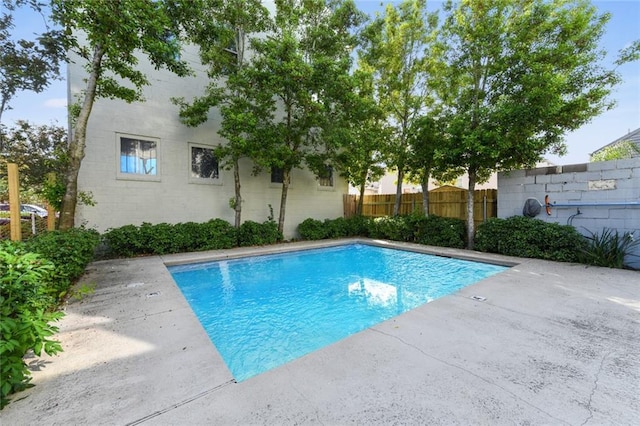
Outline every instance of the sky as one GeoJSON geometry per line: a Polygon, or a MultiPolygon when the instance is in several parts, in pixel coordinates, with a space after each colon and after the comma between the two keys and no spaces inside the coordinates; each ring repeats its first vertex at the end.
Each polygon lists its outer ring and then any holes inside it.
{"type": "MultiPolygon", "coordinates": [[[[590,153],[640,127],[640,60],[617,67],[623,82],[615,88],[609,97],[617,103],[614,108],[605,112],[577,130],[565,135],[568,151],[565,156],[545,155],[546,159],[557,165],[574,164],[588,162],[590,153]]],[[[11,125],[17,120],[22,119],[37,124],[54,124],[67,126],[66,98],[67,94],[66,80],[62,80],[53,82],[47,90],[38,94],[30,92],[21,92],[10,102],[13,109],[3,113],[2,121],[6,125],[11,125]]],[[[601,13],[608,12],[612,15],[601,41],[601,48],[608,52],[603,64],[612,68],[619,51],[628,46],[635,40],[640,39],[640,0],[601,0],[592,2],[601,13]]],[[[41,16],[23,9],[14,15],[15,26],[13,33],[15,37],[30,38],[33,33],[42,31],[44,24],[41,16]]],[[[381,1],[356,0],[357,6],[368,14],[381,9],[381,1]]],[[[433,1],[427,5],[433,11],[442,3],[433,1]]]]}

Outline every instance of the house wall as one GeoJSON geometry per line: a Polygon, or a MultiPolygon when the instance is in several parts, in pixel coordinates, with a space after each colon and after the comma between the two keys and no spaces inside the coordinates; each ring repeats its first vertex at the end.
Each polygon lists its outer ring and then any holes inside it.
{"type": "MultiPolygon", "coordinates": [[[[233,171],[220,169],[220,180],[214,184],[193,183],[190,179],[190,143],[212,147],[225,142],[217,133],[220,117],[217,111],[211,111],[208,122],[196,128],[188,128],[178,121],[178,107],[170,102],[171,97],[183,97],[188,101],[202,94],[208,81],[199,60],[196,47],[185,47],[182,56],[197,71],[194,77],[180,78],[167,71],[157,71],[148,63],[142,60],[139,68],[149,77],[150,85],[144,89],[145,102],[128,103],[118,100],[100,99],[96,101],[88,124],[86,150],[78,179],[79,191],[91,192],[96,206],[77,205],[76,225],[82,224],[100,231],[129,224],[154,223],[203,222],[213,218],[220,218],[234,223],[234,211],[229,206],[229,201],[234,195],[233,171]],[[152,138],[158,142],[158,175],[156,180],[141,180],[119,175],[119,134],[152,138]]],[[[308,170],[293,170],[288,198],[284,230],[285,238],[295,237],[297,225],[308,217],[319,219],[340,217],[343,213],[342,194],[347,193],[347,183],[334,173],[334,186],[330,188],[320,187],[315,176],[308,170]]],[[[280,204],[281,185],[271,183],[269,170],[255,176],[251,175],[253,164],[243,160],[240,167],[243,202],[242,219],[262,222],[268,218],[270,204],[277,221],[280,204]]],[[[86,75],[81,60],[69,63],[68,76],[70,102],[76,102],[75,96],[84,88],[86,75]]]]}
{"type": "MultiPolygon", "coordinates": [[[[603,204],[596,206],[552,207],[551,215],[547,215],[543,207],[537,218],[547,222],[573,225],[581,234],[601,233],[604,228],[614,229],[621,233],[632,233],[635,239],[640,239],[640,204],[640,169],[640,158],[553,167],[545,167],[528,170],[519,170],[498,174],[498,217],[504,218],[522,214],[523,207],[527,198],[535,198],[543,204],[545,195],[549,195],[550,204],[573,204],[590,203],[603,204]],[[606,203],[634,203],[637,205],[624,205],[607,206],[606,203]]],[[[625,259],[630,266],[640,269],[640,257],[629,256],[625,259]]],[[[634,254],[640,256],[640,247],[636,247],[634,254]]]]}

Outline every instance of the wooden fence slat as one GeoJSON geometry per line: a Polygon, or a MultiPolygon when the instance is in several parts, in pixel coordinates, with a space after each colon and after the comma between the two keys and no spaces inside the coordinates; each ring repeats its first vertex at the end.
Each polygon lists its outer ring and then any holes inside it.
{"type": "MultiPolygon", "coordinates": [[[[442,187],[429,192],[429,214],[466,220],[467,190],[453,187],[442,187]]],[[[376,195],[364,195],[362,216],[374,217],[392,216],[395,199],[395,194],[380,194],[376,195]]],[[[477,225],[483,222],[485,217],[483,213],[486,199],[486,218],[497,217],[497,190],[493,189],[475,190],[474,215],[474,221],[477,225]]],[[[400,214],[422,213],[423,209],[422,202],[422,193],[402,194],[400,214]]],[[[355,215],[358,198],[358,195],[345,195],[344,202],[344,217],[350,217],[355,215]]]]}

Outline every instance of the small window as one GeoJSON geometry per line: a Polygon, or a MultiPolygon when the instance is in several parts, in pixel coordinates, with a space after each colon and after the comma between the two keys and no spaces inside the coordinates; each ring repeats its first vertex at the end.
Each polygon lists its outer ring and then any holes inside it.
{"type": "Polygon", "coordinates": [[[333,175],[333,168],[330,166],[326,166],[325,173],[324,173],[320,176],[319,177],[319,185],[322,187],[332,187],[334,186],[333,175]]]}
{"type": "Polygon", "coordinates": [[[214,152],[213,148],[198,146],[191,146],[190,149],[191,170],[190,175],[192,181],[210,182],[211,183],[219,180],[219,164],[214,152]]]}
{"type": "Polygon", "coordinates": [[[271,183],[283,183],[284,181],[284,169],[282,168],[276,167],[272,167],[271,170],[271,183]]]}
{"type": "Polygon", "coordinates": [[[143,138],[119,135],[117,138],[118,142],[119,156],[119,177],[157,179],[159,175],[158,146],[158,141],[151,138],[143,138]]]}

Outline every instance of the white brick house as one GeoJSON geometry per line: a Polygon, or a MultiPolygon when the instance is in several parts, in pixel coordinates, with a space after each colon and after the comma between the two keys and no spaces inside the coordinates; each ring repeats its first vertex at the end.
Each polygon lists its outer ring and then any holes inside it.
{"type": "MultiPolygon", "coordinates": [[[[213,218],[220,218],[234,223],[234,211],[228,203],[234,195],[233,171],[221,169],[210,155],[212,147],[226,142],[216,133],[221,119],[216,110],[211,110],[209,121],[196,128],[190,128],[180,123],[178,116],[178,107],[170,102],[171,97],[183,97],[188,101],[202,93],[207,83],[204,67],[200,63],[196,46],[183,49],[182,56],[196,72],[196,77],[180,78],[167,71],[158,71],[142,60],[139,67],[147,76],[151,84],[144,89],[145,102],[129,104],[119,100],[97,99],[88,122],[86,150],[78,180],[78,190],[92,193],[96,206],[77,205],[76,225],[84,224],[100,231],[129,224],[153,223],[204,222],[213,218]]],[[[288,197],[284,233],[286,238],[294,237],[298,223],[309,217],[320,219],[340,217],[343,213],[343,196],[348,190],[346,181],[334,173],[333,179],[320,180],[309,170],[293,170],[288,197]]],[[[253,164],[246,160],[241,162],[241,179],[243,202],[242,219],[262,222],[268,218],[270,204],[277,219],[282,185],[271,181],[278,179],[267,170],[256,176],[251,175],[253,164]]],[[[69,103],[77,102],[77,96],[85,86],[86,73],[81,60],[68,66],[69,103]]]]}

